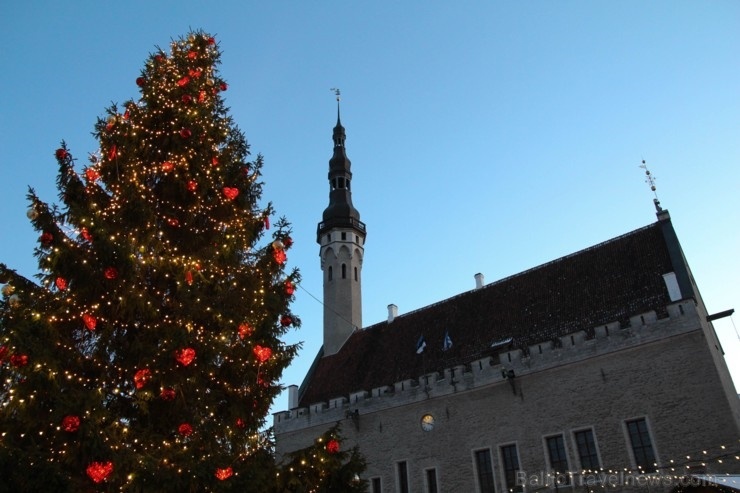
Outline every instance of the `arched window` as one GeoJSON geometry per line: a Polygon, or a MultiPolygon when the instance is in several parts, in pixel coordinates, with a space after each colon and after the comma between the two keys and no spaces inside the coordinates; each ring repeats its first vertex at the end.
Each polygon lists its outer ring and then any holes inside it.
{"type": "Polygon", "coordinates": [[[332,266],[329,266],[328,269],[328,280],[331,281],[332,281],[333,275],[333,271],[332,266]]]}
{"type": "Polygon", "coordinates": [[[354,267],[354,280],[357,281],[358,281],[358,271],[357,267],[354,267]]]}
{"type": "Polygon", "coordinates": [[[346,264],[342,264],[341,268],[342,272],[341,274],[342,278],[342,279],[346,279],[346,264]]]}

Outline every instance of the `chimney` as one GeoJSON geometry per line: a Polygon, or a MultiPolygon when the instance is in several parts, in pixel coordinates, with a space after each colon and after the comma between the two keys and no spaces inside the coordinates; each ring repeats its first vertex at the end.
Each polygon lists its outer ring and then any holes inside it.
{"type": "Polygon", "coordinates": [[[298,385],[288,385],[288,409],[290,410],[294,409],[298,407],[298,385]]]}
{"type": "Polygon", "coordinates": [[[388,307],[388,323],[391,323],[397,317],[398,313],[398,307],[394,304],[389,304],[388,307]]]}
{"type": "Polygon", "coordinates": [[[483,287],[484,283],[484,276],[482,273],[478,273],[474,275],[476,282],[476,289],[480,289],[483,287]]]}

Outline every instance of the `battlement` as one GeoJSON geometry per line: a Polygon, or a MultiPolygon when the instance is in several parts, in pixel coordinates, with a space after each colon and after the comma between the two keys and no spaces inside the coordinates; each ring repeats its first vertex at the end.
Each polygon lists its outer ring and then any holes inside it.
{"type": "Polygon", "coordinates": [[[586,328],[554,339],[532,344],[524,350],[503,348],[498,353],[441,371],[422,375],[415,379],[408,379],[372,389],[360,389],[344,396],[338,396],[328,401],[274,413],[274,429],[277,434],[300,430],[312,426],[332,424],[344,419],[355,419],[359,416],[421,401],[488,386],[505,385],[513,378],[520,379],[529,374],[567,365],[700,329],[702,324],[694,299],[685,299],[666,306],[665,313],[660,316],[654,311],[629,316],[629,323],[615,321],[607,324],[586,328]]]}

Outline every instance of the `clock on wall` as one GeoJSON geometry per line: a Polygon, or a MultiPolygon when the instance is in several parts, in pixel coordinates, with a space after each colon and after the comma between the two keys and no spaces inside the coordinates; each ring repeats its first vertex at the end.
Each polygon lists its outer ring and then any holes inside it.
{"type": "Polygon", "coordinates": [[[435,421],[434,417],[430,414],[425,414],[421,419],[421,427],[423,431],[431,431],[434,427],[435,421]]]}

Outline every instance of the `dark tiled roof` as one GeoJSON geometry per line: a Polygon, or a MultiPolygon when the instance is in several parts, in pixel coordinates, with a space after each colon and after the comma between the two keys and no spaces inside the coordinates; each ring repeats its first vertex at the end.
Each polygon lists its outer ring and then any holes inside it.
{"type": "Polygon", "coordinates": [[[659,222],[603,243],[398,317],[392,323],[382,322],[354,333],[337,354],[318,359],[301,388],[300,405],[304,406],[347,395],[352,392],[372,389],[472,361],[492,353],[491,344],[512,337],[512,346],[522,348],[580,330],[591,330],[596,326],[615,321],[627,322],[630,316],[653,310],[662,313],[669,301],[662,274],[674,271],[659,222]],[[442,352],[443,340],[446,329],[454,343],[452,349],[442,352]],[[427,344],[426,350],[420,355],[415,351],[417,341],[423,333],[427,344]]]}

